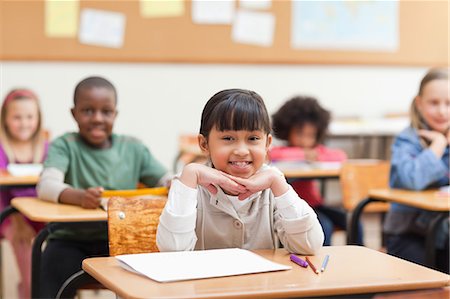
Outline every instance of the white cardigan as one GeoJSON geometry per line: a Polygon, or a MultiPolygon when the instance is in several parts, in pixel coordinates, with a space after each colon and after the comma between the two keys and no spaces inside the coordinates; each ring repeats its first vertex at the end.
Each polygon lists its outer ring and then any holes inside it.
{"type": "Polygon", "coordinates": [[[280,240],[285,248],[290,252],[301,254],[315,254],[322,246],[324,239],[322,228],[313,209],[291,188],[281,196],[275,198],[270,189],[264,190],[252,195],[242,205],[233,205],[232,201],[237,199],[227,195],[220,189],[216,195],[212,195],[209,191],[200,186],[196,190],[188,187],[175,178],[172,183],[169,194],[169,199],[161,216],[157,234],[157,244],[160,251],[178,251],[200,249],[229,248],[234,247],[248,249],[270,249],[277,248],[280,240]]]}

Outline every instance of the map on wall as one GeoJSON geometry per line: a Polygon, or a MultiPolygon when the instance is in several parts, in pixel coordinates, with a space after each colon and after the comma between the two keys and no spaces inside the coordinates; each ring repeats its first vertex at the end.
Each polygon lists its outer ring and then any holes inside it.
{"type": "Polygon", "coordinates": [[[291,37],[292,47],[297,49],[336,50],[384,51],[395,52],[399,48],[399,23],[398,0],[384,1],[302,1],[294,0],[292,3],[292,28],[291,37]]]}

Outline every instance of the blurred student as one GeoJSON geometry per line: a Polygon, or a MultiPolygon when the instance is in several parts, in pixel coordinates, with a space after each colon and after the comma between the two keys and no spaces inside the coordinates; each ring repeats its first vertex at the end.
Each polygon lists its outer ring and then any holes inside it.
{"type": "MultiPolygon", "coordinates": [[[[390,187],[417,190],[421,190],[449,185],[450,106],[448,69],[432,69],[425,75],[420,84],[418,92],[410,107],[411,125],[400,133],[395,140],[392,149],[390,180],[390,187]]],[[[388,236],[386,245],[389,253],[420,264],[425,264],[425,237],[430,222],[436,217],[436,213],[422,210],[404,205],[392,203],[385,220],[384,229],[388,236]]],[[[436,243],[437,252],[436,263],[438,269],[444,272],[449,273],[449,259],[448,216],[442,226],[439,228],[436,243]]]]}
{"type": "MultiPolygon", "coordinates": [[[[330,120],[330,112],[323,108],[315,98],[303,96],[296,96],[285,103],[277,112],[272,115],[274,134],[278,139],[286,141],[288,146],[273,147],[270,152],[270,160],[275,161],[338,162],[342,162],[346,160],[347,156],[343,150],[327,148],[323,143],[330,120]]],[[[323,205],[323,200],[316,182],[313,180],[296,180],[291,183],[294,189],[300,197],[307,201],[309,205],[313,207],[323,228],[325,236],[324,245],[331,245],[331,239],[335,226],[345,230],[347,226],[346,213],[343,209],[323,205]]],[[[358,235],[358,244],[362,244],[362,230],[360,227],[358,235]]]]}
{"type": "MultiPolygon", "coordinates": [[[[0,130],[0,170],[5,171],[9,164],[15,164],[42,163],[46,155],[48,146],[42,126],[41,113],[38,98],[35,93],[28,89],[15,89],[8,93],[5,98],[1,107],[0,130]]],[[[37,233],[43,226],[43,224],[32,222],[27,219],[19,213],[14,213],[4,222],[1,228],[1,232],[11,244],[15,255],[21,278],[18,287],[18,293],[20,298],[30,298],[31,262],[31,252],[32,242],[37,233]]],[[[11,200],[16,197],[36,196],[35,187],[31,188],[12,188],[0,191],[1,201],[1,210],[9,205],[11,200]]]]}
{"type": "MultiPolygon", "coordinates": [[[[103,190],[110,189],[135,189],[139,181],[150,187],[164,184],[166,170],[151,154],[144,144],[134,138],[113,133],[113,127],[117,114],[117,95],[115,87],[106,79],[99,77],[90,77],[79,82],[75,89],[74,96],[74,106],[71,110],[73,116],[79,127],[79,131],[75,133],[67,133],[52,142],[37,189],[39,197],[44,200],[68,204],[78,205],[84,208],[93,209],[99,207],[103,190]]],[[[81,270],[81,263],[84,258],[91,256],[101,256],[108,255],[107,229],[94,229],[57,231],[50,236],[42,256],[41,275],[41,296],[45,298],[54,298],[64,281],[73,274],[81,270]]]]}
{"type": "Polygon", "coordinates": [[[269,249],[278,248],[279,240],[288,251],[301,254],[316,254],[323,244],[323,233],[315,213],[305,201],[299,198],[280,171],[265,164],[268,149],[272,141],[270,120],[262,98],[256,92],[239,89],[229,89],[218,92],[207,102],[203,110],[198,141],[200,147],[209,160],[209,165],[194,163],[186,165],[181,174],[172,181],[169,198],[161,217],[157,232],[157,245],[161,251],[175,251],[238,247],[246,249],[269,249]]]}

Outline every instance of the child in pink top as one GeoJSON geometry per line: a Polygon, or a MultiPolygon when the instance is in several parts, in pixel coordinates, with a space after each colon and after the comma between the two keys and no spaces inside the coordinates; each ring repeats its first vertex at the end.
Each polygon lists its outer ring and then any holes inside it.
{"type": "MultiPolygon", "coordinates": [[[[317,162],[341,162],[347,159],[346,153],[341,150],[328,148],[323,143],[330,120],[330,112],[321,107],[316,99],[309,97],[297,96],[286,102],[276,113],[272,115],[274,134],[277,138],[287,142],[288,146],[275,147],[270,152],[270,159],[273,161],[294,161],[317,162]]],[[[319,220],[323,228],[325,236],[324,245],[331,245],[331,237],[335,226],[344,229],[346,228],[346,212],[342,209],[327,206],[323,204],[323,199],[319,191],[317,184],[314,180],[298,180],[290,182],[296,192],[316,211],[319,220]]],[[[362,245],[362,235],[360,232],[358,243],[362,245]]]]}
{"type": "MultiPolygon", "coordinates": [[[[7,94],[1,106],[0,131],[0,170],[5,171],[9,163],[42,163],[46,155],[48,146],[42,126],[41,115],[38,98],[31,90],[25,89],[15,89],[7,94]]],[[[42,228],[44,224],[33,222],[27,219],[19,213],[15,213],[6,219],[0,228],[1,234],[11,243],[16,259],[21,276],[21,280],[18,286],[19,298],[30,298],[31,264],[31,254],[32,242],[38,231],[42,228]]],[[[36,197],[36,192],[34,187],[29,188],[9,188],[0,192],[1,202],[0,208],[2,209],[9,205],[12,198],[29,196],[36,197]]]]}

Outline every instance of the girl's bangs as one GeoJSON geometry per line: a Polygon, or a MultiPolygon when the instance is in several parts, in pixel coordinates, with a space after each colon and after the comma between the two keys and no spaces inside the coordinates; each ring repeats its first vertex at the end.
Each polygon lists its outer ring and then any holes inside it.
{"type": "Polygon", "coordinates": [[[224,102],[218,105],[214,112],[214,116],[213,119],[216,119],[216,129],[220,131],[232,130],[237,131],[243,130],[248,131],[257,131],[261,130],[269,134],[270,130],[270,126],[268,118],[262,108],[254,102],[250,101],[240,101],[236,100],[234,101],[224,102]]]}

